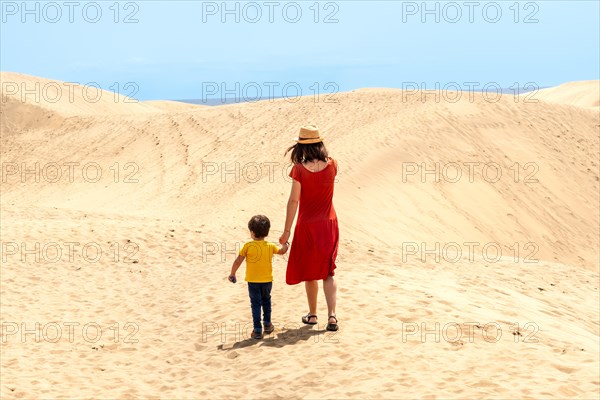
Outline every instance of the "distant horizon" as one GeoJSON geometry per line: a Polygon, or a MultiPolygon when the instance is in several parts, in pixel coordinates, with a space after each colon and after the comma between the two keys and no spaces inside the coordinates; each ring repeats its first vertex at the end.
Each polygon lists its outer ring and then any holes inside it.
{"type": "MultiPolygon", "coordinates": [[[[463,82],[449,82],[445,83],[433,82],[434,87],[428,86],[425,81],[411,82],[403,82],[404,87],[382,86],[359,87],[342,90],[319,91],[319,88],[309,93],[303,93],[298,96],[294,93],[289,96],[263,96],[257,99],[256,92],[247,94],[248,100],[235,101],[231,95],[237,96],[241,99],[244,95],[240,89],[229,92],[225,90],[223,94],[227,98],[225,102],[221,101],[221,92],[217,90],[216,94],[220,98],[210,98],[205,102],[200,98],[155,98],[141,99],[134,96],[129,96],[126,90],[117,83],[110,86],[96,81],[82,82],[60,79],[48,76],[33,75],[25,72],[0,70],[0,72],[22,74],[50,80],[60,81],[87,86],[98,87],[103,90],[122,95],[141,101],[174,101],[192,104],[212,105],[253,102],[278,99],[310,96],[314,95],[325,96],[365,89],[427,90],[444,90],[450,92],[455,91],[470,92],[485,92],[483,86],[487,85],[489,93],[498,92],[503,94],[524,93],[536,90],[540,90],[575,82],[596,81],[600,82],[600,78],[596,79],[587,79],[569,80],[553,85],[548,84],[540,86],[535,82],[527,82],[525,86],[509,86],[503,87],[495,81],[483,83],[467,80],[463,82]],[[117,91],[113,90],[116,85],[117,91]]],[[[234,88],[236,83],[230,84],[226,82],[220,82],[227,88],[234,88]]],[[[255,82],[249,82],[254,88],[261,85],[255,82]]],[[[267,82],[276,86],[280,86],[279,82],[267,82]]],[[[131,84],[136,85],[135,81],[125,82],[125,85],[131,84]]],[[[294,81],[287,84],[296,84],[294,81]]],[[[217,82],[210,82],[211,85],[217,82]]]]}
{"type": "MultiPolygon", "coordinates": [[[[434,87],[428,87],[422,82],[406,82],[404,88],[400,87],[384,87],[380,86],[351,88],[351,89],[325,93],[306,93],[299,96],[288,96],[286,97],[291,99],[298,97],[312,96],[316,94],[323,96],[329,95],[334,96],[340,93],[347,93],[359,90],[368,89],[418,90],[441,90],[450,92],[457,91],[467,92],[471,91],[481,93],[485,91],[478,83],[468,81],[466,86],[456,82],[450,82],[442,86],[438,83],[438,88],[434,87]]],[[[241,93],[233,92],[233,94],[239,96],[239,100],[232,98],[231,93],[225,93],[227,98],[223,102],[220,97],[203,100],[202,98],[183,99],[179,98],[166,98],[138,99],[134,97],[129,97],[138,101],[173,101],[191,104],[207,105],[211,106],[222,105],[237,103],[247,103],[280,99],[285,99],[285,96],[264,96],[260,98],[250,95],[247,96],[247,100],[242,99],[241,93]]],[[[520,94],[526,93],[535,90],[542,90],[570,83],[592,81],[598,81],[600,84],[600,79],[585,79],[581,80],[572,80],[553,85],[538,86],[532,85],[516,87],[500,87],[496,82],[489,82],[487,91],[491,94],[495,92],[503,94],[512,94],[516,92],[520,94]]],[[[109,87],[102,87],[102,85],[95,81],[85,83],[66,80],[62,82],[94,87],[99,87],[103,90],[113,93],[121,94],[126,96],[128,93],[118,92],[109,87]]],[[[10,73],[21,74],[54,81],[60,81],[57,79],[46,76],[38,76],[16,71],[4,71],[0,70],[3,73],[10,73]]]]}
{"type": "MultiPolygon", "coordinates": [[[[203,101],[202,99],[159,99],[147,100],[150,101],[173,101],[191,104],[211,106],[225,105],[229,104],[252,103],[262,101],[267,101],[281,99],[285,99],[285,96],[278,96],[280,97],[265,98],[261,98],[253,100],[241,100],[237,101],[232,98],[226,98],[224,102],[220,99],[207,99],[207,101],[203,101]]],[[[517,90],[519,94],[527,93],[536,90],[542,90],[557,86],[543,86],[545,87],[531,88],[521,87],[517,89],[506,88],[500,88],[499,93],[504,94],[512,94],[517,90]]],[[[374,87],[370,88],[363,87],[365,88],[358,88],[346,91],[341,91],[337,93],[347,93],[364,89],[379,89],[374,87]]],[[[402,88],[388,87],[378,87],[381,89],[390,89],[403,90],[402,88]]],[[[473,89],[473,92],[483,93],[484,89],[473,89]]],[[[425,90],[437,90],[430,88],[425,88],[425,90]]],[[[570,81],[564,83],[576,82],[580,82],[578,81],[570,81]]],[[[311,94],[307,94],[302,97],[309,96],[311,94]]],[[[591,80],[582,80],[586,82],[591,80]]],[[[468,93],[468,90],[464,91],[468,93]]]]}

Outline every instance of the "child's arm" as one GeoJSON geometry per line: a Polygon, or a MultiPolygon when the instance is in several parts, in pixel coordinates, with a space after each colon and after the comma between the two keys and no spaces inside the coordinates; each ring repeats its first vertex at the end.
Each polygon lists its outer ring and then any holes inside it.
{"type": "Polygon", "coordinates": [[[233,284],[237,280],[235,276],[237,271],[243,262],[245,258],[244,256],[239,255],[233,263],[231,270],[230,276],[228,277],[231,279],[229,279],[233,284]],[[235,278],[232,281],[231,277],[235,278]]]}
{"type": "Polygon", "coordinates": [[[277,254],[281,255],[285,254],[288,250],[289,246],[289,242],[285,242],[282,246],[277,253],[277,254]]]}

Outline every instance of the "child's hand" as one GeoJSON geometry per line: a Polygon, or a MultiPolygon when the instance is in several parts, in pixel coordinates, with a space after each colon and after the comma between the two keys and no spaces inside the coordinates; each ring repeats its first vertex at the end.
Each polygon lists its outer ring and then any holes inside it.
{"type": "Polygon", "coordinates": [[[289,242],[286,241],[286,242],[282,244],[284,245],[279,249],[280,250],[276,253],[282,255],[286,253],[288,251],[289,247],[289,242]]]}
{"type": "Polygon", "coordinates": [[[233,274],[229,276],[228,279],[230,282],[235,284],[237,281],[235,274],[233,274]]]}

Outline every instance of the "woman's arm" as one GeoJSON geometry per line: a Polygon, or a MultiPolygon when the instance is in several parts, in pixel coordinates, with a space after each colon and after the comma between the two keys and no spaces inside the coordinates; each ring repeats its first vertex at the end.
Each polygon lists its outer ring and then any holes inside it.
{"type": "Polygon", "coordinates": [[[291,233],[291,227],[295,218],[300,198],[301,186],[300,182],[293,180],[291,191],[288,201],[287,205],[285,226],[284,231],[282,235],[279,240],[280,244],[284,244],[288,240],[291,233]]]}
{"type": "Polygon", "coordinates": [[[284,232],[290,232],[292,225],[296,215],[297,208],[299,203],[301,188],[301,183],[293,179],[292,187],[289,199],[288,199],[286,216],[285,227],[284,232]]]}

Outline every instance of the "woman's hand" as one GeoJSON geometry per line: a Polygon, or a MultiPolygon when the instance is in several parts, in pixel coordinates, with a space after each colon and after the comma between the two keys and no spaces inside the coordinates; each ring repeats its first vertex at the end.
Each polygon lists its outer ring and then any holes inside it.
{"type": "Polygon", "coordinates": [[[290,235],[290,232],[288,231],[284,231],[282,235],[281,235],[279,239],[279,243],[283,245],[284,244],[289,241],[288,240],[290,235]]]}

